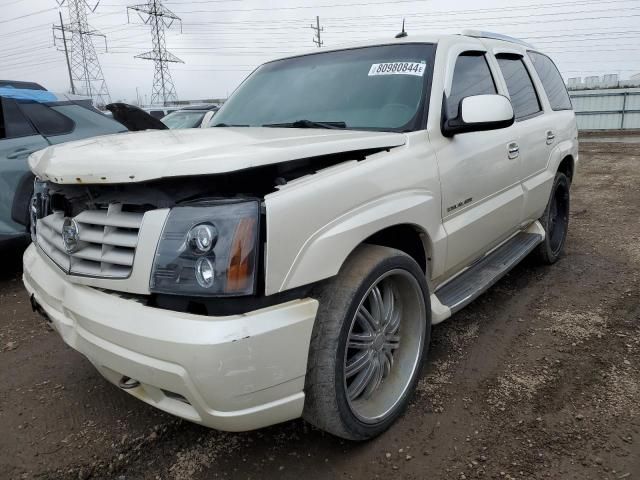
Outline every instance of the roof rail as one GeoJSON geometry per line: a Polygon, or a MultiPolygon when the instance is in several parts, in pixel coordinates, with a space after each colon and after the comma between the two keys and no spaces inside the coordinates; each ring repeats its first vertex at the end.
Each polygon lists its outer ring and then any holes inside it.
{"type": "Polygon", "coordinates": [[[466,29],[462,31],[462,35],[478,38],[485,38],[492,39],[501,40],[522,45],[531,48],[535,48],[534,46],[524,41],[517,38],[497,33],[490,32],[470,29],[466,29]]]}

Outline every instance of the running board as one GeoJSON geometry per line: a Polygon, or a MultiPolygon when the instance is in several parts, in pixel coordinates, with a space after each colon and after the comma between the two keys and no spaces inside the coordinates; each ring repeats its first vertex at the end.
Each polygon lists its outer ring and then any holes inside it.
{"type": "Polygon", "coordinates": [[[436,296],[443,305],[449,308],[452,314],[458,311],[478,297],[493,285],[531,252],[544,238],[542,234],[521,232],[501,246],[478,261],[462,273],[436,291],[436,296]]]}

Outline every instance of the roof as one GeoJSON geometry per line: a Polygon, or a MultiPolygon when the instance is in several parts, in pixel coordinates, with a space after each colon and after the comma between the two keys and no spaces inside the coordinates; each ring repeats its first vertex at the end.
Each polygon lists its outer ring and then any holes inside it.
{"type": "Polygon", "coordinates": [[[18,88],[8,85],[2,85],[0,82],[0,97],[5,97],[20,100],[28,100],[42,103],[89,100],[91,98],[82,96],[63,93],[55,93],[42,89],[18,88]]]}
{"type": "Polygon", "coordinates": [[[464,30],[459,34],[433,33],[421,34],[423,33],[412,34],[409,28],[407,36],[396,38],[392,36],[346,43],[332,47],[324,47],[321,49],[306,50],[299,53],[275,58],[271,61],[289,58],[332,51],[336,51],[354,48],[358,48],[374,46],[400,44],[421,43],[439,43],[446,40],[451,41],[459,40],[465,38],[476,41],[491,40],[500,41],[514,45],[523,46],[532,49],[536,48],[519,39],[491,32],[476,30],[464,30]]]}
{"type": "Polygon", "coordinates": [[[15,88],[11,86],[2,86],[0,89],[0,97],[6,97],[21,100],[31,100],[40,103],[59,101],[56,95],[45,90],[36,90],[21,88],[15,88]]]}
{"type": "Polygon", "coordinates": [[[22,81],[10,80],[0,80],[0,87],[11,87],[24,89],[37,90],[46,90],[44,87],[37,83],[33,82],[22,81]]]}
{"type": "Polygon", "coordinates": [[[480,38],[498,40],[505,41],[505,42],[518,44],[524,46],[528,48],[536,48],[530,44],[520,39],[513,37],[497,33],[485,31],[476,30],[468,29],[464,29],[461,34],[464,36],[467,36],[475,38],[480,38]]]}

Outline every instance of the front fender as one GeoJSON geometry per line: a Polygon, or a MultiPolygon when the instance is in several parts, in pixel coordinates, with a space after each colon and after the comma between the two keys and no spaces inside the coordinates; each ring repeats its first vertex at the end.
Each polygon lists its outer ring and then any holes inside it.
{"type": "Polygon", "coordinates": [[[337,273],[348,255],[365,239],[377,232],[389,227],[400,224],[411,224],[431,238],[422,226],[427,218],[437,210],[436,200],[431,192],[414,190],[396,193],[376,199],[348,212],[317,230],[299,249],[291,266],[279,287],[279,291],[285,290],[333,276],[337,273]]]}
{"type": "Polygon", "coordinates": [[[266,217],[265,291],[267,295],[313,283],[336,275],[347,257],[357,246],[373,234],[390,226],[408,224],[425,234],[423,241],[431,257],[430,274],[435,275],[443,267],[438,264],[446,257],[445,235],[442,229],[440,189],[437,165],[426,135],[422,132],[408,133],[406,145],[373,154],[361,161],[347,161],[293,181],[265,197],[266,217]]]}

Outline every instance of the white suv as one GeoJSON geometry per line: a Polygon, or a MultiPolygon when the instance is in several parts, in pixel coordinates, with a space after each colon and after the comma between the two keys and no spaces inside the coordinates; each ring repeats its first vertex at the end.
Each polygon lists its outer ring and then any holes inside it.
{"type": "Polygon", "coordinates": [[[24,255],[24,282],[34,304],[68,344],[85,355],[107,379],[143,401],[188,420],[222,430],[248,430],[300,417],[333,434],[360,441],[381,433],[403,412],[415,386],[434,324],[445,320],[477,297],[532,251],[546,264],[558,260],[567,234],[570,186],[578,158],[576,121],[563,81],[551,60],[523,42],[482,32],[466,32],[462,35],[412,36],[317,51],[264,64],[251,74],[217,113],[214,128],[123,133],[50,147],[31,156],[29,164],[38,178],[32,203],[33,243],[24,255]]]}

